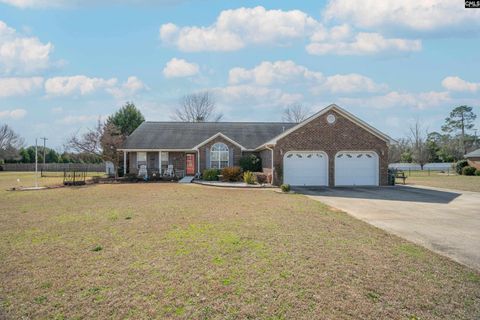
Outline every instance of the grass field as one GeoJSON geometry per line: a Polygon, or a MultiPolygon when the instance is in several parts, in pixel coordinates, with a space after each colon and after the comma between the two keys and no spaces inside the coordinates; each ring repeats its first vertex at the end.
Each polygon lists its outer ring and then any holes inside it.
{"type": "MultiPolygon", "coordinates": [[[[417,171],[410,171],[412,172],[404,171],[408,176],[406,183],[413,185],[421,185],[442,188],[456,189],[459,190],[480,192],[480,176],[471,176],[453,175],[455,174],[448,175],[439,172],[417,171]]],[[[397,183],[402,183],[401,181],[397,181],[397,183]]]]}
{"type": "MultiPolygon", "coordinates": [[[[478,319],[480,315],[480,274],[452,261],[300,195],[286,195],[267,190],[235,190],[176,184],[137,184],[97,185],[36,191],[6,191],[20,174],[0,173],[0,319],[148,319],[157,318],[206,319],[478,319]]],[[[22,174],[21,179],[27,183],[30,178],[22,174]]]]}

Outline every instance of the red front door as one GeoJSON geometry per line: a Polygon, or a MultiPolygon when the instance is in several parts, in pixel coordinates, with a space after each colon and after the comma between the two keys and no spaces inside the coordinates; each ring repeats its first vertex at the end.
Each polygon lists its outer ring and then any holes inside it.
{"type": "Polygon", "coordinates": [[[186,175],[194,175],[195,173],[195,154],[186,154],[186,175]]]}

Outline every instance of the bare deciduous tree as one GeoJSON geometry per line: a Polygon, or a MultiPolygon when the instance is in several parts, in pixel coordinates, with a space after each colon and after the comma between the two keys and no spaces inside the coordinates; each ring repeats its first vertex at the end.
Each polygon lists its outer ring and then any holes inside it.
{"type": "Polygon", "coordinates": [[[422,170],[424,165],[429,162],[430,158],[430,154],[428,149],[427,142],[428,133],[427,130],[424,130],[419,120],[415,120],[417,121],[410,127],[410,137],[412,149],[412,153],[413,161],[419,164],[422,170]]]}
{"type": "Polygon", "coordinates": [[[389,163],[401,162],[402,160],[402,155],[410,150],[410,142],[409,140],[404,138],[399,138],[401,139],[397,139],[397,143],[390,145],[388,155],[389,163]]]}
{"type": "MultiPolygon", "coordinates": [[[[99,119],[95,128],[91,129],[80,135],[78,133],[74,135],[68,140],[67,145],[68,148],[80,153],[84,153],[93,155],[107,161],[111,161],[116,169],[120,159],[118,150],[122,145],[125,139],[125,137],[117,127],[111,122],[102,123],[100,119],[99,119]]],[[[116,175],[118,170],[114,170],[116,175]]]]}
{"type": "Polygon", "coordinates": [[[215,112],[216,108],[215,101],[213,95],[208,91],[204,91],[202,92],[194,93],[183,96],[180,101],[180,107],[176,109],[174,114],[172,118],[177,121],[190,122],[201,122],[212,121],[219,122],[223,116],[223,115],[215,112]]]}
{"type": "Polygon", "coordinates": [[[66,146],[67,148],[79,153],[85,153],[94,155],[102,158],[102,153],[101,140],[104,130],[104,125],[99,118],[96,128],[90,129],[86,132],[82,134],[78,132],[71,136],[67,142],[66,146]]]}
{"type": "Polygon", "coordinates": [[[9,159],[17,157],[19,149],[23,146],[24,142],[23,138],[11,129],[7,124],[3,124],[5,125],[0,126],[0,159],[9,159]]]}
{"type": "Polygon", "coordinates": [[[283,113],[282,120],[286,122],[293,122],[298,123],[304,121],[310,114],[310,110],[301,104],[294,104],[290,105],[285,109],[283,113]]]}
{"type": "Polygon", "coordinates": [[[100,141],[102,149],[102,158],[107,161],[111,161],[113,163],[114,167],[115,176],[117,176],[118,172],[116,169],[118,164],[120,163],[120,154],[118,150],[123,144],[126,137],[122,134],[120,129],[111,122],[107,122],[104,126],[103,130],[103,134],[100,141]]]}

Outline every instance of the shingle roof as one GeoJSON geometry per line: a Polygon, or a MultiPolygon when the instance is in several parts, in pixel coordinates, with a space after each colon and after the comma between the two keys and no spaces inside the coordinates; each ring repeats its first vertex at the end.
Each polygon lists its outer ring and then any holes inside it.
{"type": "Polygon", "coordinates": [[[253,149],[261,145],[297,124],[294,123],[254,122],[200,122],[196,123],[180,122],[143,122],[127,139],[124,145],[124,149],[191,149],[219,132],[248,149],[253,149]]]}
{"type": "Polygon", "coordinates": [[[480,157],[480,148],[478,149],[473,151],[465,155],[465,158],[476,157],[480,157]]]}

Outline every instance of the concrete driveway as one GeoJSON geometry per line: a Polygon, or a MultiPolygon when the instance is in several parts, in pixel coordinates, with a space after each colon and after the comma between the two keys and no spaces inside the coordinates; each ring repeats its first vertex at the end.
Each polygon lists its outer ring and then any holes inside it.
{"type": "Polygon", "coordinates": [[[311,198],[322,202],[328,205],[342,210],[357,218],[423,246],[473,268],[480,270],[480,193],[422,187],[395,186],[391,187],[369,188],[365,187],[345,188],[299,188],[295,191],[305,194],[311,198]]]}

